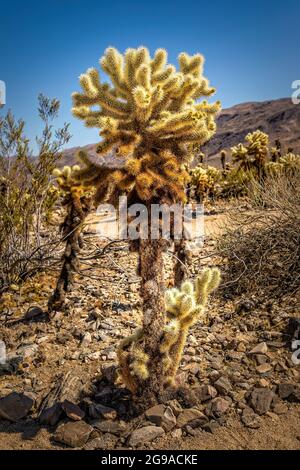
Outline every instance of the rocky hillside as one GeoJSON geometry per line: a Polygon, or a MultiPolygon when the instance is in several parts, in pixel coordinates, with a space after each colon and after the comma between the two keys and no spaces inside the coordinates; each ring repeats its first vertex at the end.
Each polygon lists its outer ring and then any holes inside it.
{"type": "Polygon", "coordinates": [[[284,98],[270,101],[242,103],[227,109],[224,109],[218,119],[218,129],[216,135],[208,144],[204,146],[203,151],[208,155],[209,159],[213,161],[215,156],[219,153],[221,149],[229,149],[243,140],[247,133],[259,129],[267,133],[270,137],[272,144],[278,138],[281,142],[284,150],[291,146],[296,151],[300,152],[300,106],[294,105],[289,98],[284,98]]]}
{"type": "MultiPolygon", "coordinates": [[[[267,133],[270,137],[272,143],[279,138],[285,151],[290,146],[296,151],[300,152],[300,105],[294,105],[289,97],[270,101],[242,103],[223,110],[218,119],[218,129],[216,135],[208,144],[203,147],[203,151],[207,154],[208,158],[211,163],[218,163],[218,155],[221,149],[229,149],[233,146],[243,141],[247,133],[260,129],[267,133]]],[[[63,164],[72,164],[75,160],[76,151],[80,150],[78,146],[65,150],[65,155],[63,160],[63,164]]],[[[91,144],[84,147],[90,154],[95,152],[95,144],[91,144]]],[[[108,161],[114,160],[112,154],[108,161]]]]}

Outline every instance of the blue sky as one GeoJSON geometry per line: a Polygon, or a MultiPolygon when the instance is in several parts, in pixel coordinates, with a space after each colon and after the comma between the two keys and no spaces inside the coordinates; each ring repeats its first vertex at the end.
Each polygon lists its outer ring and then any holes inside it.
{"type": "Polygon", "coordinates": [[[245,101],[257,101],[291,96],[291,82],[300,78],[300,0],[294,0],[225,0],[216,0],[203,2],[199,0],[105,1],[97,0],[0,0],[0,79],[7,83],[7,103],[0,114],[11,108],[17,117],[22,117],[26,120],[28,137],[33,138],[40,128],[36,110],[36,99],[39,92],[61,100],[60,124],[66,121],[71,123],[72,140],[70,145],[84,145],[98,140],[97,130],[85,129],[82,122],[71,117],[71,93],[79,89],[78,76],[91,66],[97,66],[99,58],[107,46],[115,46],[122,52],[128,47],[147,46],[152,53],[158,47],[165,47],[169,53],[169,61],[173,64],[181,51],[204,54],[206,58],[205,74],[218,91],[216,97],[221,100],[224,108],[245,101]]]}

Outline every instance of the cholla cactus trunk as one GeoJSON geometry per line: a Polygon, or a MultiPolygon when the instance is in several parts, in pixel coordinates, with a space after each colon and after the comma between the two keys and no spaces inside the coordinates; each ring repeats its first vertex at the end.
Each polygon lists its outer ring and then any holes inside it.
{"type": "Polygon", "coordinates": [[[141,294],[143,301],[143,349],[148,356],[148,376],[147,380],[138,380],[137,396],[142,396],[145,403],[154,402],[160,394],[163,388],[163,365],[161,355],[159,349],[161,333],[165,325],[164,284],[163,240],[141,240],[139,255],[140,259],[141,289],[141,294]]]}
{"type": "Polygon", "coordinates": [[[187,267],[189,263],[189,257],[187,252],[186,241],[183,237],[181,240],[175,242],[174,247],[174,253],[176,257],[174,265],[174,287],[180,287],[181,283],[186,280],[188,271],[187,272],[187,267]]]}
{"type": "Polygon", "coordinates": [[[222,149],[220,158],[221,162],[222,170],[225,171],[226,167],[226,152],[223,150],[222,149]]]}
{"type": "Polygon", "coordinates": [[[57,168],[52,172],[56,179],[59,189],[64,196],[62,203],[66,208],[67,213],[63,222],[60,227],[61,232],[66,241],[65,251],[62,257],[62,268],[54,291],[48,302],[48,312],[59,310],[63,307],[65,299],[65,294],[71,289],[73,282],[73,277],[79,266],[77,257],[81,246],[81,239],[80,235],[83,222],[90,209],[91,201],[88,191],[89,187],[85,188],[76,180],[75,176],[80,169],[77,165],[72,167],[66,166],[61,170],[57,168]]]}
{"type": "Polygon", "coordinates": [[[81,236],[81,231],[82,225],[89,211],[90,205],[90,201],[86,198],[75,197],[67,196],[66,200],[64,201],[67,206],[67,214],[60,228],[63,236],[66,240],[66,244],[64,252],[62,256],[62,266],[55,289],[48,302],[48,312],[61,310],[64,304],[66,293],[70,291],[74,280],[74,273],[78,271],[79,266],[78,255],[82,245],[81,236]]]}

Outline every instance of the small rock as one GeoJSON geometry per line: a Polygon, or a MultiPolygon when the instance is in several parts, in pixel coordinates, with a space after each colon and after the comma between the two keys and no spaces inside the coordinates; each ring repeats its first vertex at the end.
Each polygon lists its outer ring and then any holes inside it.
{"type": "Polygon", "coordinates": [[[92,337],[90,333],[88,332],[86,332],[83,336],[81,342],[81,346],[84,347],[88,346],[92,341],[92,337]]]}
{"type": "Polygon", "coordinates": [[[13,392],[8,395],[0,399],[0,417],[1,417],[10,421],[15,422],[25,417],[29,412],[33,406],[34,400],[30,397],[21,393],[13,392]]]}
{"type": "Polygon", "coordinates": [[[264,388],[269,387],[269,383],[266,379],[262,378],[259,380],[259,385],[264,388]]]}
{"type": "Polygon", "coordinates": [[[32,320],[32,319],[37,317],[43,314],[44,313],[42,309],[40,307],[36,306],[37,307],[32,307],[28,309],[24,316],[24,319],[28,321],[32,320]]]}
{"type": "Polygon", "coordinates": [[[152,407],[145,412],[146,418],[147,416],[148,420],[154,423],[158,426],[163,428],[165,431],[169,431],[175,427],[176,425],[176,418],[171,407],[167,407],[164,405],[157,405],[152,407]]]}
{"type": "Polygon", "coordinates": [[[245,299],[247,300],[243,300],[238,303],[235,309],[235,313],[239,314],[244,312],[248,312],[252,311],[255,307],[255,303],[251,300],[245,299]]]}
{"type": "Polygon", "coordinates": [[[95,438],[85,444],[84,449],[85,450],[109,450],[114,448],[118,440],[119,439],[115,436],[111,434],[108,433],[98,438],[95,438]]]}
{"type": "Polygon", "coordinates": [[[255,357],[256,361],[258,365],[266,364],[268,361],[268,357],[264,355],[260,354],[256,354],[255,357]]]}
{"type": "Polygon", "coordinates": [[[220,425],[217,421],[213,420],[211,420],[203,426],[203,430],[212,434],[214,434],[216,430],[220,427],[220,425]]]}
{"type": "Polygon", "coordinates": [[[62,414],[62,410],[61,405],[60,403],[57,403],[52,406],[44,410],[41,414],[39,418],[39,422],[42,424],[46,425],[55,426],[59,421],[62,414]]]}
{"type": "Polygon", "coordinates": [[[114,421],[98,421],[92,423],[93,427],[98,430],[105,433],[110,433],[118,436],[122,434],[126,429],[126,425],[123,421],[118,422],[114,421]]]}
{"type": "Polygon", "coordinates": [[[292,402],[300,402],[300,384],[283,383],[278,385],[278,393],[281,398],[286,399],[287,399],[292,402]]]}
{"type": "Polygon", "coordinates": [[[131,435],[128,442],[129,446],[134,447],[145,444],[146,443],[151,442],[156,438],[164,434],[165,430],[161,427],[153,426],[146,426],[135,430],[131,435]]]}
{"type": "Polygon", "coordinates": [[[176,429],[171,432],[171,436],[176,439],[181,439],[182,437],[182,429],[178,428],[176,429]]]}
{"type": "Polygon", "coordinates": [[[230,381],[225,377],[220,377],[214,384],[214,385],[218,392],[222,395],[227,395],[232,388],[230,381]]]}
{"type": "Polygon", "coordinates": [[[272,372],[272,367],[271,365],[267,363],[264,363],[256,367],[257,372],[259,372],[261,374],[268,374],[271,370],[272,372]]]}
{"type": "Polygon", "coordinates": [[[294,384],[290,383],[282,383],[278,385],[278,394],[280,398],[285,399],[289,398],[294,392],[294,384]]]}
{"type": "Polygon", "coordinates": [[[195,392],[197,395],[197,396],[201,402],[204,402],[214,398],[217,396],[217,389],[210,385],[202,385],[202,386],[195,388],[195,392]]]}
{"type": "Polygon", "coordinates": [[[177,427],[179,428],[183,427],[197,419],[203,419],[204,421],[205,417],[204,414],[199,410],[195,408],[190,408],[188,409],[184,409],[179,415],[177,419],[177,427]]]}
{"type": "Polygon", "coordinates": [[[174,399],[166,402],[166,406],[167,405],[171,408],[173,412],[176,417],[182,412],[182,407],[179,402],[175,399],[174,399]]]}
{"type": "Polygon", "coordinates": [[[265,342],[261,342],[250,351],[249,354],[266,354],[268,351],[268,347],[266,343],[265,342]]]}
{"type": "Polygon", "coordinates": [[[288,405],[287,407],[286,403],[280,402],[278,402],[274,404],[272,408],[274,413],[278,414],[279,415],[287,413],[288,409],[288,405]]]}
{"type": "Polygon", "coordinates": [[[261,423],[261,418],[254,412],[252,408],[246,407],[243,410],[242,417],[241,415],[241,420],[245,426],[250,428],[253,429],[257,429],[260,427],[261,423]]]}
{"type": "Polygon", "coordinates": [[[117,413],[115,409],[105,406],[101,404],[92,403],[89,407],[89,413],[91,417],[97,419],[101,417],[105,419],[113,420],[117,418],[117,413]]]}
{"type": "Polygon", "coordinates": [[[252,392],[250,398],[250,405],[254,410],[257,414],[262,415],[269,411],[274,395],[272,391],[265,388],[255,388],[252,392]]]}
{"type": "Polygon", "coordinates": [[[77,405],[65,399],[61,406],[63,410],[69,418],[75,421],[78,421],[84,418],[85,414],[83,410],[77,405]]]}
{"type": "Polygon", "coordinates": [[[65,444],[73,448],[83,446],[87,441],[90,435],[93,430],[92,426],[89,425],[83,421],[79,421],[75,422],[70,422],[60,425],[57,429],[54,435],[54,440],[61,443],[65,444]]]}
{"type": "Polygon", "coordinates": [[[216,418],[219,418],[227,412],[230,406],[230,401],[225,399],[226,398],[217,397],[212,400],[208,405],[205,410],[205,413],[209,416],[216,418]]]}

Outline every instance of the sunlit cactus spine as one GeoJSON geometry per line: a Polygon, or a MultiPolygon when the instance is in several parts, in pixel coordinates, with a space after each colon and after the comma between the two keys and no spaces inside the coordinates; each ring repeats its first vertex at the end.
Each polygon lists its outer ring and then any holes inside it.
{"type": "Polygon", "coordinates": [[[48,308],[49,312],[58,310],[63,307],[65,300],[65,294],[72,288],[74,273],[78,271],[79,265],[78,258],[78,254],[82,246],[81,233],[83,223],[90,209],[91,201],[89,194],[89,189],[81,185],[76,179],[76,175],[80,168],[76,165],[72,167],[66,166],[61,170],[57,168],[53,172],[53,176],[55,176],[58,187],[63,197],[62,204],[66,209],[66,215],[60,227],[60,231],[65,241],[65,249],[62,258],[62,267],[53,293],[49,299],[48,304],[48,308]]]}

